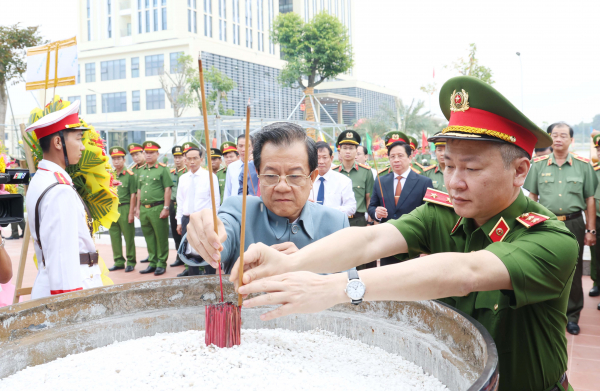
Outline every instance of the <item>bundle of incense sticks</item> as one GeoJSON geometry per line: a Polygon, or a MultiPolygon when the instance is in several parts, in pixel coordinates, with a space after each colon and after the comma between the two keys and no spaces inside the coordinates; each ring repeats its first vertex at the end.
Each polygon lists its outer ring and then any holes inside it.
{"type": "MultiPolygon", "coordinates": [[[[205,305],[205,342],[207,346],[213,344],[220,348],[228,348],[241,343],[241,295],[238,295],[238,305],[228,302],[224,302],[221,264],[220,259],[218,263],[221,300],[219,304],[205,305]]],[[[212,166],[210,160],[210,141],[207,114],[203,70],[200,58],[198,62],[204,124],[205,134],[205,141],[207,157],[207,166],[209,173],[214,229],[218,236],[218,224],[214,194],[212,166]]],[[[241,267],[240,270],[240,282],[243,277],[243,255],[244,249],[247,184],[248,168],[248,154],[245,154],[244,163],[243,198],[240,252],[241,267]]],[[[250,106],[248,105],[247,110],[246,133],[246,145],[249,145],[249,132],[250,106]]]]}

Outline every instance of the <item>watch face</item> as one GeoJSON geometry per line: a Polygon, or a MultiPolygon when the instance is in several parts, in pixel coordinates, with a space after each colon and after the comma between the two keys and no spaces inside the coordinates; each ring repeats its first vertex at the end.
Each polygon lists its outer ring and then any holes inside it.
{"type": "Polygon", "coordinates": [[[365,293],[365,285],[361,282],[363,281],[356,280],[352,280],[347,284],[346,291],[347,295],[353,300],[358,300],[362,299],[365,293]]]}

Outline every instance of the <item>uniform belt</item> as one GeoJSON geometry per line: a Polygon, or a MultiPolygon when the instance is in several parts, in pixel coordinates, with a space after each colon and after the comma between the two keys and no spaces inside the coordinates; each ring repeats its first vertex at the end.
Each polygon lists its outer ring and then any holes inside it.
{"type": "Polygon", "coordinates": [[[129,205],[131,203],[127,202],[125,203],[120,203],[119,206],[125,205],[129,205]]]}
{"type": "Polygon", "coordinates": [[[355,215],[351,215],[347,217],[350,219],[355,217],[353,216],[355,215]]]}
{"type": "Polygon", "coordinates": [[[98,264],[98,259],[99,257],[97,252],[93,253],[86,253],[80,254],[80,265],[87,265],[91,268],[94,264],[98,264]]]}
{"type": "MultiPolygon", "coordinates": [[[[565,391],[567,391],[569,387],[568,379],[566,374],[565,372],[559,381],[560,385],[561,384],[565,391]]],[[[557,386],[555,386],[549,390],[547,391],[561,391],[559,387],[557,386]]]]}
{"type": "Polygon", "coordinates": [[[575,219],[581,216],[582,214],[582,212],[580,211],[569,214],[563,215],[557,215],[557,219],[560,221],[565,221],[575,219]]]}
{"type": "Polygon", "coordinates": [[[144,207],[149,209],[150,208],[163,204],[164,204],[164,201],[159,201],[157,202],[143,205],[144,207]]]}

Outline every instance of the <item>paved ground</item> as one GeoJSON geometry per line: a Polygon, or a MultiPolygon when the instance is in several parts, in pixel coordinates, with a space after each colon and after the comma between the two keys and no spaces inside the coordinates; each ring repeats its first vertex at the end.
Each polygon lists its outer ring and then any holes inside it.
{"type": "MultiPolygon", "coordinates": [[[[573,336],[566,333],[568,341],[569,368],[568,376],[576,391],[595,391],[600,389],[600,313],[597,309],[600,298],[591,298],[586,295],[592,285],[591,279],[585,275],[583,282],[585,297],[585,306],[580,320],[581,334],[577,336],[573,336]]],[[[152,274],[146,275],[139,274],[139,270],[143,270],[148,264],[138,264],[134,272],[126,273],[122,270],[111,272],[110,276],[115,283],[121,283],[154,279],[174,277],[183,270],[183,266],[174,268],[167,267],[167,271],[164,275],[157,277],[152,274]]],[[[24,287],[32,287],[37,271],[33,262],[33,248],[30,243],[23,284],[24,287]]],[[[6,242],[6,248],[13,262],[13,270],[16,277],[22,240],[11,240],[6,242]]],[[[111,245],[97,244],[98,251],[109,267],[113,264],[111,245]]],[[[147,254],[146,248],[137,247],[137,259],[144,259],[147,254]]],[[[175,258],[175,250],[170,250],[168,264],[173,263],[175,258]]],[[[24,296],[21,301],[29,300],[29,296],[24,296]]],[[[9,232],[4,232],[4,235],[9,235],[9,232]]]]}

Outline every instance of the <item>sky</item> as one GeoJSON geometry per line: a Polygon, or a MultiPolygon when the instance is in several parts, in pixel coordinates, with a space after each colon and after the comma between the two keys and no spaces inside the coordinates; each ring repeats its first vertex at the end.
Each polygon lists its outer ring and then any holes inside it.
{"type": "MultiPolygon", "coordinates": [[[[433,113],[441,116],[438,95],[429,96],[420,91],[420,86],[435,82],[438,87],[457,73],[443,67],[461,57],[465,57],[470,43],[477,43],[479,63],[491,68],[496,88],[531,119],[540,125],[560,121],[572,123],[589,122],[600,110],[600,1],[594,0],[504,0],[500,1],[470,0],[387,0],[355,0],[353,42],[355,58],[355,76],[360,80],[388,87],[398,92],[405,104],[414,100],[424,100],[433,113]],[[435,68],[435,79],[431,78],[435,68]]],[[[61,7],[56,7],[57,0],[1,0],[0,25],[7,25],[19,22],[24,26],[40,25],[42,34],[49,40],[65,39],[77,33],[77,0],[60,0],[61,7]]],[[[15,115],[28,113],[37,103],[21,84],[9,88],[15,115]]]]}

